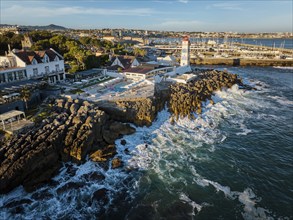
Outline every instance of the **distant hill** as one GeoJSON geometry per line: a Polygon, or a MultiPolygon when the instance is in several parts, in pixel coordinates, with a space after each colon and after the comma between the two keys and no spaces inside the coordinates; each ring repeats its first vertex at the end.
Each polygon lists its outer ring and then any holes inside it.
{"type": "MultiPolygon", "coordinates": [[[[67,30],[67,28],[65,28],[65,27],[53,24],[49,24],[51,25],[43,26],[32,26],[18,25],[18,27],[22,28],[26,28],[32,30],[37,30],[35,29],[42,30],[67,30]]],[[[1,24],[0,23],[0,28],[2,27],[6,27],[11,26],[9,27],[13,26],[15,26],[17,25],[1,24]]]]}
{"type": "Polygon", "coordinates": [[[24,26],[27,28],[31,29],[46,30],[64,30],[68,29],[62,26],[60,26],[53,24],[49,24],[51,25],[43,26],[24,26]]]}

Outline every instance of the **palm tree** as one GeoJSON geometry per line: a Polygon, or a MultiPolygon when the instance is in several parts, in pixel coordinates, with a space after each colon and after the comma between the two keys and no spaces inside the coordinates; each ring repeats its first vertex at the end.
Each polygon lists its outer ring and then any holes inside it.
{"type": "Polygon", "coordinates": [[[26,86],[22,88],[21,93],[20,91],[21,98],[25,103],[26,109],[28,109],[28,103],[26,103],[30,100],[31,96],[31,92],[30,89],[26,86]]]}
{"type": "Polygon", "coordinates": [[[147,53],[146,50],[142,49],[140,51],[140,56],[144,57],[147,53]]]}
{"type": "Polygon", "coordinates": [[[146,50],[138,48],[134,48],[133,52],[135,56],[139,56],[144,57],[146,54],[146,50]]]}

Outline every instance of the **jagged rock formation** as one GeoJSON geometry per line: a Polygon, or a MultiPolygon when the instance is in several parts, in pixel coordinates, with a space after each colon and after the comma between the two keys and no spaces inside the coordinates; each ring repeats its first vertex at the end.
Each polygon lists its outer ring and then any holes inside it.
{"type": "Polygon", "coordinates": [[[107,101],[99,104],[99,108],[106,112],[112,119],[122,122],[129,122],[133,123],[138,126],[150,126],[156,117],[158,112],[164,108],[165,104],[170,98],[170,92],[169,87],[171,83],[165,82],[166,85],[162,85],[163,83],[160,85],[156,85],[155,89],[155,93],[153,97],[132,99],[120,101],[112,102],[107,101]]]}
{"type": "MultiPolygon", "coordinates": [[[[49,180],[58,170],[62,161],[72,161],[81,163],[88,154],[92,160],[98,162],[104,162],[113,157],[116,153],[115,140],[123,135],[135,133],[135,129],[128,125],[120,122],[131,122],[141,126],[145,125],[149,126],[156,117],[157,113],[164,108],[166,102],[168,103],[173,119],[178,119],[178,117],[192,117],[193,112],[201,113],[201,102],[211,98],[212,93],[224,87],[230,88],[235,83],[242,85],[241,81],[236,75],[221,71],[208,70],[193,81],[186,84],[158,85],[155,89],[155,93],[153,97],[124,101],[99,103],[98,107],[86,101],[59,99],[51,103],[51,117],[42,121],[40,125],[31,130],[25,134],[16,136],[2,146],[0,146],[0,193],[8,192],[17,186],[22,185],[28,190],[32,190],[36,186],[49,180]]],[[[115,158],[112,162],[112,168],[117,168],[122,166],[122,162],[119,158],[115,158]]],[[[126,144],[125,139],[123,143],[120,144],[126,144]]]]}
{"type": "Polygon", "coordinates": [[[211,97],[214,92],[223,88],[224,87],[228,88],[232,87],[235,83],[242,84],[241,80],[237,78],[237,75],[228,73],[224,71],[210,70],[203,73],[199,78],[185,84],[180,83],[171,85],[171,96],[169,104],[169,108],[173,115],[172,119],[178,120],[179,117],[193,117],[193,113],[195,112],[199,115],[202,111],[201,106],[202,101],[209,99],[212,103],[211,97]]]}
{"type": "Polygon", "coordinates": [[[123,135],[135,133],[135,129],[128,125],[114,121],[105,113],[87,101],[59,99],[51,106],[51,117],[42,121],[39,127],[36,127],[25,134],[15,136],[9,141],[0,147],[0,193],[4,193],[9,191],[18,185],[22,185],[29,191],[39,184],[48,181],[58,171],[61,161],[73,161],[78,163],[82,162],[89,153],[96,151],[100,151],[100,161],[104,161],[115,154],[116,150],[114,143],[117,138],[123,135]]]}

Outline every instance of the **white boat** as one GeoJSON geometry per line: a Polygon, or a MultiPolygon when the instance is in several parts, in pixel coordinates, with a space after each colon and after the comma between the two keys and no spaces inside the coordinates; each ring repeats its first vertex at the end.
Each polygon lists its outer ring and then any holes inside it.
{"type": "Polygon", "coordinates": [[[273,68],[284,69],[293,70],[293,66],[289,67],[285,66],[273,66],[273,68]]]}

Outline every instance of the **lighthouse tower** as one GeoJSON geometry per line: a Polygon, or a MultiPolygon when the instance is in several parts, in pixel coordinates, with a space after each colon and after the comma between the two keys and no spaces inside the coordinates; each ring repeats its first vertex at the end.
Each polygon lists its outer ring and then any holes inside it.
{"type": "Polygon", "coordinates": [[[189,38],[188,36],[184,36],[182,39],[182,46],[181,57],[180,66],[184,66],[188,65],[189,67],[190,63],[190,43],[189,38]]]}

